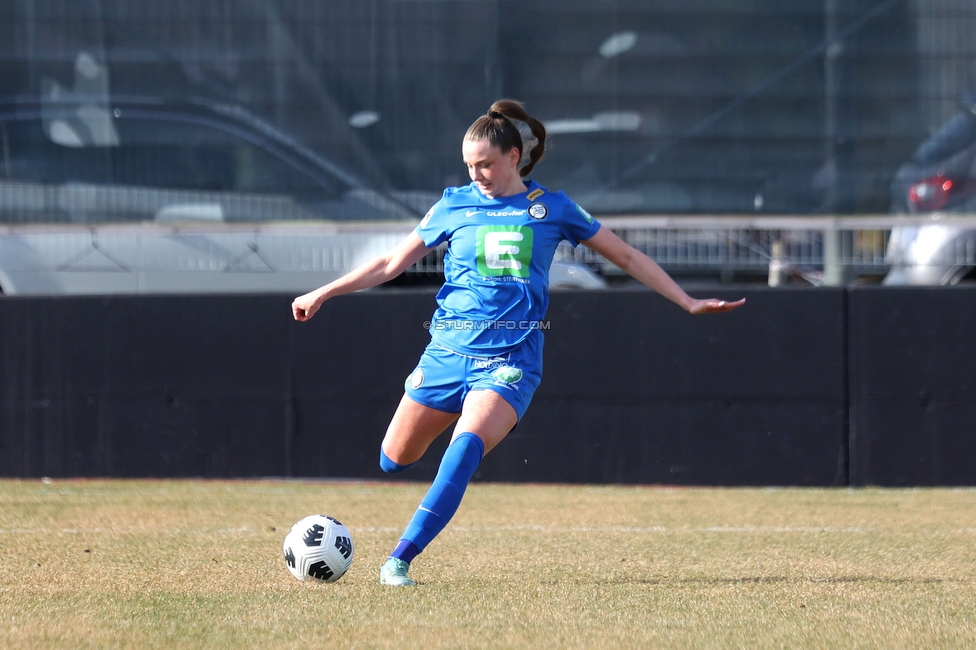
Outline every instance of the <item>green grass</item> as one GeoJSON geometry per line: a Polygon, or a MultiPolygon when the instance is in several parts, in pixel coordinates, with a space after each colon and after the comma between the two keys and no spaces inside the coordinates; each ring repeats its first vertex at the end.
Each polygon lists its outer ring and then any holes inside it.
{"type": "Polygon", "coordinates": [[[976,648],[976,490],[667,489],[663,488],[473,485],[453,523],[414,564],[410,574],[421,583],[417,589],[390,589],[377,584],[378,570],[427,486],[415,484],[169,481],[55,481],[49,485],[36,481],[0,481],[0,648],[204,647],[510,648],[837,648],[976,648]],[[336,516],[352,529],[357,552],[350,572],[336,584],[301,583],[286,572],[280,544],[291,523],[316,511],[336,516]]]}

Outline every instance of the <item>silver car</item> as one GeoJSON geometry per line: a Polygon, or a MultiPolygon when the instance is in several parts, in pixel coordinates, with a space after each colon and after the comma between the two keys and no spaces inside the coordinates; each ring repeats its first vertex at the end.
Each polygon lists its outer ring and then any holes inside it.
{"type": "Polygon", "coordinates": [[[976,280],[976,218],[967,215],[976,214],[976,96],[970,96],[961,101],[959,112],[934,134],[917,148],[912,158],[897,170],[892,186],[892,210],[907,215],[905,225],[897,225],[892,229],[887,251],[887,260],[891,267],[883,283],[891,285],[949,285],[976,280]]]}
{"type": "MultiPolygon", "coordinates": [[[[401,196],[375,189],[335,162],[305,148],[280,131],[238,107],[198,102],[172,102],[143,98],[114,99],[111,105],[93,105],[73,96],[57,101],[49,97],[43,101],[0,104],[0,125],[4,135],[3,170],[0,180],[0,292],[13,295],[268,292],[300,293],[329,282],[395,245],[414,227],[435,196],[401,196]]],[[[605,282],[583,264],[557,260],[552,269],[553,288],[602,288],[605,282]]]]}

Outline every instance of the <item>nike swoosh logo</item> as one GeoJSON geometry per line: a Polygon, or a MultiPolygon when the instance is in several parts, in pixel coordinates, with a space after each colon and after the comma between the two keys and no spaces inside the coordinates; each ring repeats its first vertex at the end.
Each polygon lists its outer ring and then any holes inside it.
{"type": "Polygon", "coordinates": [[[474,215],[478,214],[478,210],[470,211],[471,210],[467,211],[466,210],[465,217],[470,217],[474,215]]]}

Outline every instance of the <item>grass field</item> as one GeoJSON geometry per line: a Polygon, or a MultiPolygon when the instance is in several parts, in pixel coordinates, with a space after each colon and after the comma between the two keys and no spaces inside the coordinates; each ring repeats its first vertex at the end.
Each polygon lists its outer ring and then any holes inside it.
{"type": "Polygon", "coordinates": [[[64,647],[487,648],[838,648],[976,648],[976,490],[683,489],[473,484],[452,525],[415,562],[410,574],[421,583],[413,590],[378,586],[377,570],[427,486],[416,484],[170,481],[0,481],[0,648],[64,647]],[[281,554],[282,537],[294,521],[316,511],[334,515],[352,529],[357,553],[351,571],[336,584],[300,583],[287,572],[281,554]]]}

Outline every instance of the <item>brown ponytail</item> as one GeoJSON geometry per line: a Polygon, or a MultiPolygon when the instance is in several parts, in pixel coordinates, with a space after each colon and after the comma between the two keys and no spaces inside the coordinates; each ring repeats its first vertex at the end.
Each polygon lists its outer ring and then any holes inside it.
{"type": "Polygon", "coordinates": [[[504,154],[514,148],[518,149],[521,161],[524,155],[522,136],[512,120],[524,122],[529,128],[536,141],[531,150],[528,163],[520,167],[519,174],[523,178],[529,175],[534,167],[542,158],[545,152],[546,130],[542,122],[529,116],[520,102],[509,99],[502,99],[493,103],[487,114],[477,118],[467,131],[464,140],[475,141],[484,140],[497,147],[504,154]]]}

